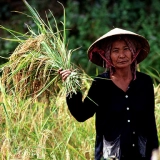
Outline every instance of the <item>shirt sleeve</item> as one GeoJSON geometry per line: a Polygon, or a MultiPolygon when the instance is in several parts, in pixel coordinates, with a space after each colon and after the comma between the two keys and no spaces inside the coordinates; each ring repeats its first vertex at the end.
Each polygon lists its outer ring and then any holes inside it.
{"type": "Polygon", "coordinates": [[[96,110],[96,109],[98,106],[97,100],[98,102],[96,91],[97,93],[99,89],[98,84],[96,78],[92,83],[92,84],[89,90],[87,95],[83,101],[82,100],[82,94],[81,92],[77,92],[77,94],[73,94],[71,98],[69,97],[66,98],[66,101],[70,112],[77,121],[82,122],[83,122],[91,117],[95,114],[96,110]]]}

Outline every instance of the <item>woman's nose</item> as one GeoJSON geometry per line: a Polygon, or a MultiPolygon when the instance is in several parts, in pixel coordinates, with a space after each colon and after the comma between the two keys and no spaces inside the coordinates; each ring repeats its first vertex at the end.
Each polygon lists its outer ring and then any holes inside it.
{"type": "Polygon", "coordinates": [[[120,51],[119,53],[119,57],[123,58],[124,56],[125,58],[125,54],[124,51],[120,51]]]}

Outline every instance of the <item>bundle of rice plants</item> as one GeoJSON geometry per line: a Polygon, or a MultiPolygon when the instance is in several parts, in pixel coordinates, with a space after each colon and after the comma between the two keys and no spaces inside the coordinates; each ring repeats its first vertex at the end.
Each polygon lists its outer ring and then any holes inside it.
{"type": "Polygon", "coordinates": [[[37,100],[42,100],[42,97],[48,99],[52,96],[57,96],[60,92],[62,95],[66,94],[72,96],[72,93],[77,93],[78,90],[85,91],[87,90],[87,86],[93,79],[85,73],[82,68],[77,66],[71,62],[71,57],[73,52],[80,48],[74,49],[68,49],[67,44],[66,35],[65,20],[65,9],[63,5],[59,2],[62,6],[64,10],[64,21],[62,22],[63,30],[60,30],[57,23],[55,18],[51,11],[49,10],[50,15],[52,15],[55,24],[53,26],[50,22],[46,13],[46,17],[47,23],[42,19],[36,9],[33,9],[26,0],[22,0],[32,15],[21,13],[32,19],[37,27],[38,28],[36,32],[27,24],[28,32],[24,34],[15,31],[4,27],[5,26],[0,26],[0,28],[5,30],[9,32],[14,38],[5,40],[17,41],[19,44],[12,54],[9,58],[8,62],[1,66],[2,75],[1,79],[1,83],[4,88],[8,94],[13,94],[20,99],[30,97],[37,100]],[[68,69],[72,71],[66,81],[62,81],[60,76],[57,71],[61,68],[64,70],[68,69]]]}

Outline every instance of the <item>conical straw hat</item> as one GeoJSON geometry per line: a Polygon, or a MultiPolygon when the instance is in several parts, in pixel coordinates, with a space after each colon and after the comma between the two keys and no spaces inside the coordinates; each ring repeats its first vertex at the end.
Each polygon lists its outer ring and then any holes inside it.
{"type": "Polygon", "coordinates": [[[104,40],[109,39],[109,37],[117,35],[131,35],[133,36],[131,37],[136,36],[134,37],[141,47],[141,50],[138,55],[136,59],[137,59],[137,63],[139,63],[144,60],[147,56],[150,50],[150,47],[148,42],[146,38],[140,35],[133,32],[118,28],[115,28],[111,30],[102,36],[94,42],[91,45],[88,49],[87,53],[88,53],[89,60],[93,63],[99,66],[104,67],[105,67],[104,62],[104,60],[98,51],[98,49],[95,53],[94,50],[93,52],[94,48],[98,48],[100,50],[102,49],[103,51],[103,48],[101,48],[102,44],[104,41],[104,40]]]}

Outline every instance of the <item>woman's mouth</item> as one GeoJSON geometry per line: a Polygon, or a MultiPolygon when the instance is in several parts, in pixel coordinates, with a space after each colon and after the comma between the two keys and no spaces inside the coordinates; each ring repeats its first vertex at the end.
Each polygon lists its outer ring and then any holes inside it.
{"type": "Polygon", "coordinates": [[[117,63],[123,64],[128,62],[126,61],[121,61],[117,63]]]}

